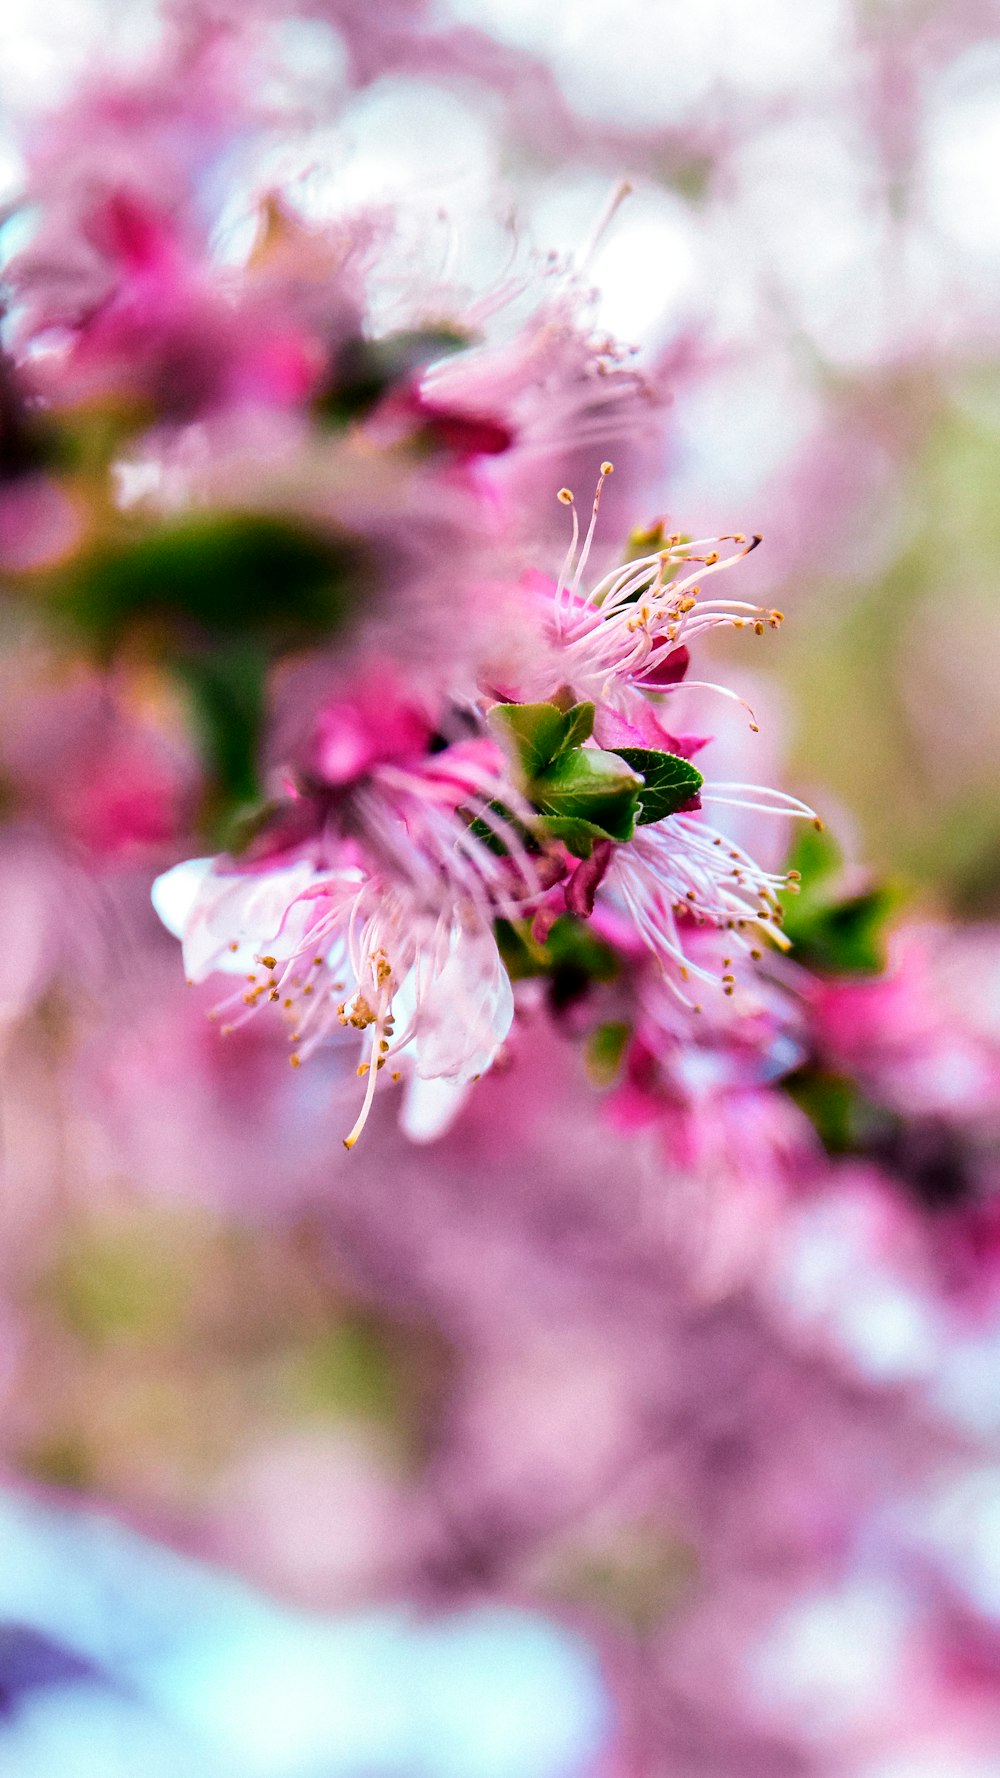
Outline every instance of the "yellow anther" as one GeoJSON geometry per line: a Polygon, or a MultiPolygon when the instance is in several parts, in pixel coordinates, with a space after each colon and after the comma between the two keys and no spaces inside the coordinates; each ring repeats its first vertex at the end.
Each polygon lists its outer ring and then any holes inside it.
{"type": "Polygon", "coordinates": [[[572,505],[574,498],[573,494],[570,489],[563,487],[558,491],[557,498],[563,505],[572,505]]]}
{"type": "Polygon", "coordinates": [[[605,477],[614,473],[614,464],[606,459],[601,465],[601,475],[605,477]]]}
{"type": "Polygon", "coordinates": [[[259,960],[262,965],[268,970],[272,970],[276,967],[277,959],[273,956],[268,955],[266,956],[261,956],[259,960]]]}

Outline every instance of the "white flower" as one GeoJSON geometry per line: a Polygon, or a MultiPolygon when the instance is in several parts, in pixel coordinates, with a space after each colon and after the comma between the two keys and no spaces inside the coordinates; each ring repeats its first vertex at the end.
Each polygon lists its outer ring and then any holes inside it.
{"type": "Polygon", "coordinates": [[[295,1065],[331,1035],[362,1032],[365,1055],[358,1072],[368,1078],[361,1114],[344,1143],[352,1148],[363,1128],[372,1104],[377,1076],[387,1066],[397,1080],[405,1069],[423,1080],[467,1084],[489,1068],[513,1021],[513,992],[488,918],[475,900],[441,891],[439,906],[422,905],[412,888],[390,883],[355,866],[319,872],[307,859],[269,870],[235,871],[216,860],[202,858],[183,863],[156,880],[152,901],[164,924],[182,940],[188,977],[199,982],[216,971],[242,975],[242,986],[215,1009],[228,1032],[269,1004],[275,1004],[289,1025],[295,1065]]]}

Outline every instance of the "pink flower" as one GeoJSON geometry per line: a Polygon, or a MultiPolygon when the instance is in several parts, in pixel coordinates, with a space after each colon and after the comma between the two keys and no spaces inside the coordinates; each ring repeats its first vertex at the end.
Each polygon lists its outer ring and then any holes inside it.
{"type": "MultiPolygon", "coordinates": [[[[288,852],[242,868],[228,859],[192,859],[156,879],[153,902],[164,923],[183,941],[186,972],[196,982],[216,971],[241,974],[244,984],[220,1006],[230,1030],[272,1003],[286,1016],[296,1065],[330,1037],[363,1032],[362,1075],[368,1076],[362,1110],[345,1143],[353,1147],[370,1112],[377,1076],[386,1067],[399,1080],[398,1061],[419,1080],[465,1084],[489,1069],[513,1019],[513,992],[493,935],[494,916],[515,915],[538,894],[534,863],[505,811],[520,807],[517,792],[507,783],[498,747],[485,735],[424,756],[374,762],[367,691],[358,707],[340,706],[335,719],[350,744],[332,752],[337,773],[365,765],[332,806],[316,799],[314,831],[288,852]],[[505,847],[495,851],[472,831],[473,814],[505,847]]],[[[397,726],[391,724],[383,750],[405,749],[414,719],[400,706],[397,726]]],[[[427,1107],[410,1118],[414,1135],[436,1133],[437,1120],[427,1107]]]]}
{"type": "MultiPolygon", "coordinates": [[[[689,756],[706,744],[700,737],[674,738],[661,723],[651,696],[662,699],[685,682],[735,699],[727,687],[685,680],[689,646],[708,631],[721,626],[752,629],[759,634],[780,624],[782,615],[743,601],[700,598],[704,578],[738,563],[760,540],[714,538],[688,545],[671,536],[659,550],[614,570],[585,592],[583,576],[595,534],[602,491],[613,465],[604,463],[582,549],[573,495],[564,488],[559,498],[572,507],[573,536],[551,600],[549,623],[554,679],[595,706],[594,737],[605,748],[640,746],[689,756]],[[714,546],[735,541],[740,548],[726,557],[714,546]],[[669,575],[693,562],[698,565],[675,581],[669,575]]],[[[794,876],[768,870],[703,817],[704,806],[817,820],[810,806],[783,792],[741,782],[706,782],[683,810],[638,828],[630,844],[614,848],[601,892],[621,905],[673,984],[679,998],[699,1012],[683,986],[693,977],[732,995],[736,954],[758,961],[761,936],[785,949],[778,892],[791,886],[794,876]],[[692,922],[726,932],[729,952],[718,972],[707,968],[692,955],[685,935],[692,922]]]]}
{"type": "Polygon", "coordinates": [[[218,1009],[232,1012],[230,1030],[267,1003],[276,1003],[289,1020],[295,1065],[331,1035],[362,1032],[364,1059],[357,1072],[368,1079],[361,1112],[344,1145],[352,1148],[368,1119],[378,1073],[387,1065],[397,1080],[396,1058],[404,1054],[417,1077],[467,1083],[489,1069],[514,1017],[512,990],[489,923],[471,899],[458,897],[429,906],[413,890],[350,866],[336,871],[314,870],[307,861],[256,875],[218,868],[214,859],[199,859],[180,865],[156,880],[153,903],[165,924],[183,940],[185,964],[192,981],[219,970],[242,975],[245,985],[218,1009]]]}

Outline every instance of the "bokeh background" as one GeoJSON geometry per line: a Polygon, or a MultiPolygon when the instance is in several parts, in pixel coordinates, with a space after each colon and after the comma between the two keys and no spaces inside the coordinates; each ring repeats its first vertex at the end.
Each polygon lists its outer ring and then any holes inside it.
{"type": "MultiPolygon", "coordinates": [[[[846,1176],[821,1204],[778,1214],[751,1181],[736,1208],[608,1127],[577,1061],[543,1049],[483,1091],[445,1142],[418,1152],[383,1118],[348,1171],[330,1069],[280,1079],[256,1028],[224,1050],[185,994],[174,949],[144,910],[150,876],[173,859],[159,835],[101,867],[50,841],[48,796],[88,821],[85,691],[63,686],[53,708],[23,694],[26,639],[6,615],[4,774],[39,789],[39,822],[11,814],[0,859],[3,1194],[0,1204],[0,1769],[11,1778],[115,1778],[116,1773],[299,1778],[997,1778],[1000,1763],[1000,1319],[991,1297],[944,1289],[938,1225],[889,1211],[846,1176]]],[[[713,651],[761,719],[757,766],[822,807],[859,882],[889,876],[941,1030],[928,1097],[979,1047],[963,1105],[996,1110],[1000,1032],[1000,703],[1000,16],[986,0],[564,0],[239,7],[254,14],[276,125],[233,147],[213,250],[224,267],[245,253],[255,193],[279,180],[314,219],[391,204],[406,218],[377,290],[389,326],[416,265],[476,296],[514,266],[566,255],[596,291],[597,318],[671,400],[619,457],[605,510],[609,547],[660,514],[684,532],[763,531],[743,590],[788,614],[779,639],[713,651]]],[[[32,126],[102,63],[139,68],[155,49],[164,9],[120,0],[7,0],[0,16],[0,203],[15,203],[32,126]]],[[[27,238],[32,220],[13,207],[3,226],[5,254],[27,238]]],[[[615,447],[597,440],[558,480],[584,475],[615,447]]],[[[558,547],[563,515],[553,502],[538,548],[558,547]]]]}

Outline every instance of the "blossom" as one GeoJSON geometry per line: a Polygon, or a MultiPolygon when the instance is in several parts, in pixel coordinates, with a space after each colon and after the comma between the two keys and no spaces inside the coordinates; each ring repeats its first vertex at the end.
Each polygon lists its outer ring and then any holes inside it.
{"type": "MultiPolygon", "coordinates": [[[[672,736],[649,698],[663,699],[683,683],[735,698],[727,687],[686,679],[691,644],[716,627],[752,628],[757,635],[780,626],[782,614],[742,600],[700,597],[705,578],[735,565],[762,541],[735,536],[687,543],[672,535],[658,549],[611,571],[587,591],[582,581],[595,533],[603,486],[614,467],[606,461],[602,468],[582,549],[574,498],[567,488],[558,497],[572,509],[573,534],[561,573],[552,594],[548,621],[555,675],[578,696],[594,703],[593,734],[601,747],[626,751],[635,746],[689,757],[707,743],[701,738],[672,736]],[[726,556],[720,551],[726,541],[740,546],[726,556]],[[690,569],[673,580],[676,568],[690,569]]],[[[702,781],[689,802],[663,819],[642,825],[628,845],[616,847],[608,860],[603,891],[618,900],[685,1000],[683,985],[693,978],[720,985],[728,997],[734,992],[733,956],[725,956],[717,973],[695,960],[686,937],[692,926],[708,925],[728,934],[728,948],[758,962],[760,936],[785,949],[779,892],[795,888],[798,872],[771,872],[704,818],[704,807],[733,808],[759,815],[817,819],[814,809],[784,792],[739,781],[702,781]]]]}
{"type": "Polygon", "coordinates": [[[382,759],[366,738],[373,714],[364,700],[319,722],[317,765],[334,763],[334,786],[302,795],[308,837],[290,850],[240,864],[224,858],[191,859],[156,879],[153,903],[167,927],[182,939],[187,977],[197,982],[218,971],[242,975],[242,987],[219,1006],[227,1033],[271,1003],[287,1018],[296,1066],[328,1038],[362,1032],[364,1057],[357,1072],[367,1078],[362,1110],[345,1144],[353,1147],[368,1117],[379,1072],[401,1079],[398,1060],[419,1079],[465,1084],[489,1069],[513,1019],[513,991],[492,931],[495,914],[517,914],[537,892],[535,869],[508,812],[520,799],[503,777],[500,749],[485,735],[425,756],[408,757],[414,731],[402,712],[394,721],[388,697],[382,759]],[[366,767],[345,788],[339,783],[351,760],[366,767]],[[349,737],[350,747],[331,745],[331,736],[349,737]],[[502,836],[506,842],[499,851],[484,841],[502,836]],[[473,810],[483,835],[473,832],[473,810]]]}

